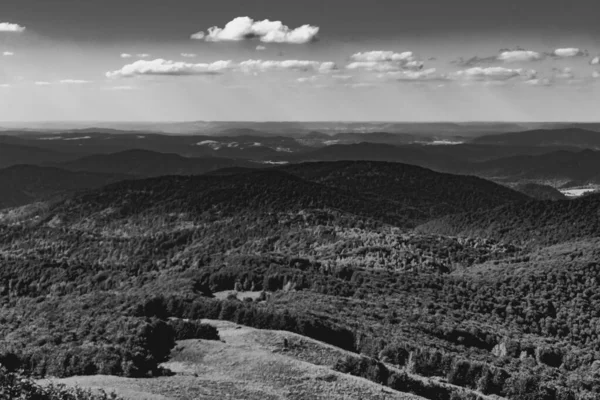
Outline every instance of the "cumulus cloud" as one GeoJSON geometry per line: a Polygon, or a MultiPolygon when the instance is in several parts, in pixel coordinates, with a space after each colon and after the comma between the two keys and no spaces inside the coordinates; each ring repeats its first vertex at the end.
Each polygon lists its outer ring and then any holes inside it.
{"type": "Polygon", "coordinates": [[[60,80],[59,83],[64,84],[85,84],[90,83],[92,82],[87,80],[73,79],[62,79],[64,80],[60,80]]]}
{"type": "Polygon", "coordinates": [[[338,68],[334,62],[326,62],[303,60],[285,60],[281,61],[269,60],[247,60],[239,63],[239,68],[246,72],[262,72],[270,70],[287,70],[310,71],[325,73],[334,71],[338,68]]]}
{"type": "Polygon", "coordinates": [[[133,55],[128,53],[123,53],[119,56],[122,58],[129,58],[133,57],[133,55]]]}
{"type": "Polygon", "coordinates": [[[313,83],[317,81],[318,81],[319,77],[317,76],[312,76],[308,77],[303,77],[297,78],[297,82],[302,83],[313,83]]]}
{"type": "Polygon", "coordinates": [[[565,68],[554,68],[553,71],[553,76],[555,79],[566,80],[571,80],[575,78],[575,76],[571,68],[567,67],[565,68]]]}
{"type": "Polygon", "coordinates": [[[546,78],[533,78],[535,79],[530,79],[525,81],[524,83],[528,85],[535,86],[550,86],[552,85],[552,81],[550,79],[546,78]]]}
{"type": "Polygon", "coordinates": [[[597,56],[593,58],[590,62],[591,65],[600,65],[600,56],[597,56]]]}
{"type": "Polygon", "coordinates": [[[256,50],[258,51],[262,51],[266,50],[266,47],[261,45],[257,45],[259,46],[256,46],[256,50]]]}
{"type": "Polygon", "coordinates": [[[180,76],[203,75],[213,75],[218,74],[232,66],[232,62],[222,60],[211,63],[194,63],[178,62],[162,59],[156,59],[154,60],[139,60],[133,63],[124,66],[118,70],[106,73],[107,78],[121,78],[147,75],[166,76],[180,76]]]}
{"type": "Polygon", "coordinates": [[[23,32],[27,29],[26,28],[17,24],[5,22],[1,23],[0,24],[0,32],[6,32],[19,33],[23,32]]]}
{"type": "Polygon", "coordinates": [[[139,58],[146,58],[150,57],[150,54],[144,53],[140,53],[136,55],[139,58]]]}
{"type": "Polygon", "coordinates": [[[197,57],[197,54],[193,53],[181,53],[181,56],[185,58],[193,58],[197,57]]]}
{"type": "Polygon", "coordinates": [[[6,51],[1,54],[4,56],[14,56],[15,54],[15,53],[10,51],[6,51]]]}
{"type": "Polygon", "coordinates": [[[361,52],[353,54],[350,58],[351,62],[345,67],[350,70],[362,70],[372,72],[386,72],[406,70],[419,70],[423,68],[424,64],[422,61],[418,60],[414,53],[409,51],[400,53],[396,53],[392,51],[385,51],[380,50],[376,51],[361,52]]]}
{"type": "Polygon", "coordinates": [[[438,73],[436,68],[431,68],[418,71],[402,71],[393,73],[389,73],[387,76],[392,78],[398,81],[445,81],[449,79],[446,76],[438,73]]]}
{"type": "Polygon", "coordinates": [[[126,58],[124,59],[131,58],[135,58],[133,57],[140,58],[146,58],[150,57],[150,54],[145,53],[133,54],[127,53],[123,53],[119,56],[122,58],[126,58]]]}
{"type": "Polygon", "coordinates": [[[210,41],[208,42],[239,41],[258,38],[261,41],[267,43],[288,43],[301,44],[310,42],[316,40],[319,31],[319,27],[308,25],[303,25],[295,29],[291,29],[280,21],[269,21],[271,20],[255,21],[247,16],[245,17],[238,17],[227,23],[223,29],[215,26],[208,29],[207,33],[203,32],[199,32],[191,35],[191,39],[210,41]]]}
{"type": "Polygon", "coordinates": [[[586,56],[588,55],[588,52],[584,50],[577,48],[561,48],[554,50],[552,53],[553,56],[563,58],[577,57],[586,56]]]}
{"type": "Polygon", "coordinates": [[[505,51],[501,52],[497,58],[500,61],[509,62],[507,63],[514,62],[529,62],[542,60],[544,58],[542,54],[534,51],[526,50],[513,50],[509,51],[505,51]]]}
{"type": "Polygon", "coordinates": [[[485,68],[479,67],[475,67],[460,71],[459,71],[454,74],[454,78],[475,81],[504,81],[519,77],[523,77],[529,79],[533,79],[537,76],[536,71],[532,70],[517,69],[513,69],[501,67],[489,67],[485,68]]]}

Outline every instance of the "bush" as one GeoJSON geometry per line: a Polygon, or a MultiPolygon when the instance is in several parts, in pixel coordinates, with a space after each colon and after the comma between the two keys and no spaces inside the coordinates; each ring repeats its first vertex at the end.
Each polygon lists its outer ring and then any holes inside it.
{"type": "Polygon", "coordinates": [[[170,319],[169,324],[174,332],[175,340],[197,339],[214,340],[220,340],[218,330],[212,325],[202,323],[197,320],[170,319]]]}

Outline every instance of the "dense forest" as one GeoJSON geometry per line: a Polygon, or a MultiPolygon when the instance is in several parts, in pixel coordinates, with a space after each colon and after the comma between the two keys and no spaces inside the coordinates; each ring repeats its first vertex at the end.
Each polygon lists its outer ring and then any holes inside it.
{"type": "MultiPolygon", "coordinates": [[[[172,373],[161,366],[179,339],[219,340],[218,331],[202,319],[221,319],[257,328],[294,332],[347,350],[361,357],[339,359],[335,369],[430,399],[452,400],[497,395],[512,399],[594,399],[600,395],[599,294],[600,267],[596,261],[595,195],[573,201],[535,201],[521,193],[478,178],[447,175],[400,164],[365,162],[341,162],[294,165],[270,170],[226,172],[200,176],[172,176],[120,182],[58,200],[3,211],[0,215],[0,354],[2,388],[46,376],[62,377],[99,374],[150,378],[172,373]],[[225,291],[258,293],[257,298],[215,297],[225,291]]],[[[71,399],[68,394],[48,394],[40,399],[71,399]]],[[[42,390],[32,384],[19,392],[42,390]]]]}

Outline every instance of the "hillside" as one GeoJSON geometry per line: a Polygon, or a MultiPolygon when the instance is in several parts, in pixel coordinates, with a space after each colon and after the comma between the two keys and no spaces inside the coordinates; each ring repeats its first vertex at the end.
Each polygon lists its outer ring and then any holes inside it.
{"type": "Polygon", "coordinates": [[[62,153],[55,151],[40,148],[32,146],[17,144],[4,143],[0,136],[0,168],[5,168],[10,166],[23,164],[38,165],[49,163],[53,163],[66,161],[74,159],[75,157],[69,154],[62,153]]]}
{"type": "Polygon", "coordinates": [[[479,176],[516,181],[527,180],[541,182],[550,182],[557,186],[570,185],[584,185],[590,183],[595,184],[600,183],[600,152],[589,150],[575,152],[567,151],[560,151],[532,156],[518,156],[487,161],[473,164],[469,167],[469,171],[476,172],[479,176]]]}
{"type": "Polygon", "coordinates": [[[224,168],[245,167],[260,167],[261,164],[245,161],[214,157],[196,158],[189,158],[174,154],[167,154],[144,150],[130,150],[117,153],[95,155],[60,164],[58,167],[73,171],[85,171],[99,173],[124,174],[135,176],[150,177],[165,175],[196,175],[224,168]]]}
{"type": "Polygon", "coordinates": [[[587,130],[579,128],[559,128],[555,129],[539,129],[520,132],[512,132],[478,137],[472,140],[472,143],[482,144],[532,146],[560,146],[562,145],[575,147],[596,149],[600,148],[600,134],[596,131],[587,130]]]}
{"type": "Polygon", "coordinates": [[[567,198],[564,194],[557,189],[551,186],[533,183],[524,183],[516,185],[513,189],[523,193],[534,199],[541,200],[566,200],[567,198]]]}
{"type": "Polygon", "coordinates": [[[534,201],[522,204],[510,204],[485,212],[465,213],[443,217],[425,224],[417,228],[417,232],[490,238],[503,241],[536,245],[547,245],[565,242],[570,240],[597,237],[600,233],[600,218],[598,212],[600,205],[600,195],[589,195],[575,200],[547,201],[534,201]]]}
{"type": "Polygon", "coordinates": [[[133,379],[105,376],[73,377],[65,379],[41,381],[45,384],[49,382],[71,386],[101,388],[108,392],[114,391],[125,399],[182,400],[191,398],[217,400],[230,397],[249,400],[278,399],[332,399],[381,400],[385,399],[410,400],[424,399],[418,396],[399,392],[365,379],[338,372],[332,369],[338,359],[349,353],[299,335],[281,331],[257,330],[229,322],[205,321],[217,327],[221,341],[196,340],[186,340],[178,343],[170,359],[162,365],[176,373],[172,376],[149,379],[133,379]]]}
{"type": "Polygon", "coordinates": [[[477,177],[455,175],[440,173],[416,166],[398,163],[341,161],[333,163],[308,163],[283,167],[279,169],[305,179],[342,190],[364,198],[374,205],[383,201],[391,202],[398,211],[409,215],[414,214],[414,220],[434,219],[436,215],[443,215],[472,210],[489,209],[511,202],[529,200],[526,195],[477,177]]]}
{"type": "Polygon", "coordinates": [[[56,168],[27,165],[18,165],[7,168],[0,169],[0,208],[14,207],[69,194],[80,190],[96,188],[128,178],[128,175],[116,174],[109,174],[82,172],[72,172],[56,168]]]}

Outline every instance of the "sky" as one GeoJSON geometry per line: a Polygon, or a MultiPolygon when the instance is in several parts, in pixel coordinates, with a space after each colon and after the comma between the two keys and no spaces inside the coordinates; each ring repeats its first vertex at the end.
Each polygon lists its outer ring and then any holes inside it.
{"type": "Polygon", "coordinates": [[[360,0],[212,0],[1,0],[0,5],[0,121],[190,121],[194,120],[311,121],[600,121],[600,3],[596,0],[513,0],[496,1],[472,0],[360,0]]]}

